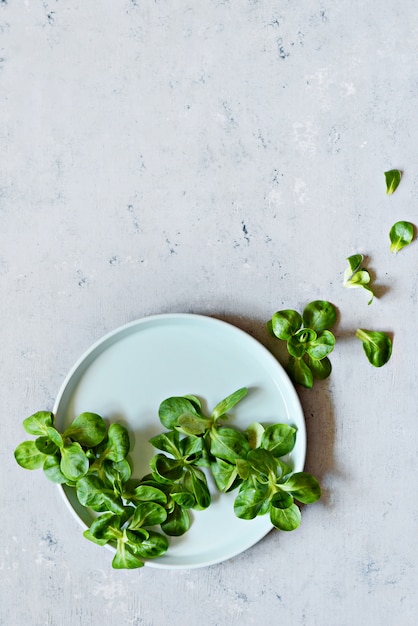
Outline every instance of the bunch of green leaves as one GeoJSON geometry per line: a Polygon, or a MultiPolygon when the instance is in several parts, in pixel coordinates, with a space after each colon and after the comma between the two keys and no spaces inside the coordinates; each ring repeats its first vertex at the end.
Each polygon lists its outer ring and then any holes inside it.
{"type": "Polygon", "coordinates": [[[191,524],[190,509],[204,510],[212,503],[205,472],[210,471],[219,490],[224,492],[239,489],[233,508],[237,516],[246,520],[269,512],[273,525],[282,530],[292,530],[300,524],[300,510],[295,502],[310,503],[320,498],[320,487],[315,478],[304,472],[294,473],[283,458],[294,449],[297,429],[284,423],[265,427],[255,422],[244,432],[222,424],[232,409],[247,393],[247,388],[241,388],[217,404],[209,416],[204,414],[200,400],[195,396],[172,397],[163,401],[159,408],[159,420],[168,430],[149,440],[158,451],[150,461],[150,473],[140,479],[133,479],[128,457],[130,446],[129,433],[123,425],[114,423],[107,427],[106,422],[96,413],[81,413],[63,433],[56,430],[53,413],[41,411],[23,421],[24,429],[36,439],[24,441],[15,450],[16,461],[25,469],[43,469],[48,479],[74,490],[79,504],[95,514],[94,520],[83,536],[101,546],[109,544],[116,548],[112,566],[118,569],[143,567],[144,560],[159,557],[168,550],[168,536],[181,536],[188,530],[191,524]],[[159,526],[164,534],[155,529],[159,526]]]}
{"type": "Polygon", "coordinates": [[[129,433],[123,425],[114,422],[108,428],[102,417],[94,413],[81,413],[64,432],[59,432],[54,424],[54,416],[51,412],[40,411],[24,420],[23,425],[27,433],[34,435],[36,439],[22,442],[15,450],[15,458],[19,465],[30,470],[42,468],[47,478],[56,483],[64,484],[74,489],[80,505],[99,514],[85,533],[85,537],[101,545],[110,543],[115,546],[116,552],[112,564],[114,568],[135,568],[143,566],[143,558],[154,558],[164,553],[168,546],[167,538],[149,527],[164,523],[167,517],[167,498],[161,490],[156,491],[132,488],[130,463],[127,458],[130,447],[129,433]]]}
{"type": "Polygon", "coordinates": [[[307,388],[312,388],[315,379],[323,380],[331,374],[331,363],[328,355],[332,352],[335,345],[335,337],[330,330],[336,320],[336,311],[331,303],[321,300],[315,300],[307,305],[302,314],[294,310],[281,310],[275,313],[267,324],[268,331],[275,337],[286,342],[289,358],[286,369],[292,381],[307,388]]]}
{"type": "Polygon", "coordinates": [[[160,434],[150,439],[150,443],[161,452],[157,453],[150,461],[151,476],[146,478],[148,484],[159,485],[159,488],[164,490],[169,504],[169,510],[166,522],[162,528],[167,534],[178,536],[187,531],[190,525],[190,517],[188,512],[190,509],[201,510],[208,508],[211,503],[211,497],[205,474],[199,466],[198,463],[202,455],[202,439],[194,437],[181,437],[179,431],[172,430],[160,434]]]}
{"type": "MultiPolygon", "coordinates": [[[[110,447],[113,445],[113,438],[106,438],[106,424],[101,417],[93,413],[82,413],[74,420],[68,429],[61,433],[55,428],[53,414],[45,411],[40,411],[25,419],[23,425],[26,432],[36,437],[36,439],[23,442],[16,448],[15,457],[18,463],[26,469],[36,469],[42,467],[47,477],[54,482],[73,486],[81,478],[86,475],[89,470],[92,457],[95,453],[95,448],[106,440],[110,447]]],[[[111,453],[108,449],[106,454],[111,453]]]]}
{"type": "Polygon", "coordinates": [[[369,306],[374,299],[374,293],[369,285],[371,278],[368,270],[361,266],[364,258],[362,254],[355,254],[347,258],[348,266],[344,273],[343,286],[349,288],[363,288],[369,292],[371,296],[368,302],[369,306]]]}
{"type": "MultiPolygon", "coordinates": [[[[162,480],[161,469],[155,470],[156,466],[169,467],[169,461],[172,456],[172,466],[181,466],[184,472],[185,457],[180,458],[178,451],[178,441],[185,441],[187,450],[194,450],[187,460],[187,470],[204,466],[210,470],[218,489],[223,492],[238,490],[234,503],[235,514],[241,519],[252,519],[258,515],[269,514],[273,525],[280,530],[293,530],[299,526],[301,517],[300,510],[295,500],[302,503],[316,502],[321,493],[319,483],[312,475],[302,472],[293,473],[292,468],[282,459],[294,449],[297,429],[287,424],[278,424],[265,427],[255,421],[244,433],[230,426],[225,426],[221,423],[228,418],[228,414],[247,393],[247,388],[240,388],[217,404],[209,416],[204,414],[200,401],[195,396],[171,397],[160,404],[159,414],[162,424],[171,430],[164,434],[166,441],[177,441],[174,450],[157,438],[150,441],[171,455],[164,463],[160,454],[155,457],[153,476],[156,481],[162,480]],[[178,438],[178,432],[185,438],[178,438]]],[[[174,485],[181,479],[180,471],[178,476],[164,474],[163,478],[167,481],[171,479],[174,485]]]]}

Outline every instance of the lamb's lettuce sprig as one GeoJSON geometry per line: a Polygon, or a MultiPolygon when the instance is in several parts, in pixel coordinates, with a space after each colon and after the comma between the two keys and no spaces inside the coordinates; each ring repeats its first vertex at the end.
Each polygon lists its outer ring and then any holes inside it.
{"type": "MultiPolygon", "coordinates": [[[[159,413],[161,422],[172,430],[163,436],[171,441],[176,440],[176,450],[164,444],[165,451],[178,460],[178,433],[182,434],[188,442],[193,440],[203,442],[199,453],[195,454],[191,467],[198,468],[199,464],[208,465],[217,487],[222,492],[238,491],[234,503],[234,511],[238,518],[251,519],[259,515],[269,514],[271,522],[276,528],[289,531],[298,527],[301,519],[300,509],[296,503],[314,503],[321,495],[320,485],[312,475],[304,472],[294,472],[291,466],[284,458],[292,452],[296,442],[297,429],[289,424],[276,424],[265,427],[256,421],[244,432],[230,426],[225,426],[222,422],[228,419],[228,413],[247,393],[247,388],[241,388],[218,404],[209,416],[204,414],[200,403],[192,396],[168,398],[160,406],[159,413]]],[[[150,440],[162,450],[161,439],[150,440]]],[[[180,474],[171,478],[173,484],[182,479],[180,474]]],[[[160,481],[161,475],[153,472],[155,479],[160,481]]],[[[320,315],[315,324],[321,326],[320,315]]],[[[170,477],[166,474],[165,479],[169,482],[170,477]]]]}
{"type": "Polygon", "coordinates": [[[350,256],[347,258],[348,266],[344,272],[343,285],[347,288],[362,288],[369,292],[370,297],[368,303],[370,305],[374,298],[374,293],[370,285],[371,279],[369,271],[362,266],[364,258],[363,255],[358,253],[350,256]]]}
{"type": "Polygon", "coordinates": [[[285,369],[293,382],[308,388],[312,388],[315,379],[323,380],[329,376],[332,368],[329,356],[335,345],[335,337],[330,330],[336,320],[336,311],[331,303],[321,300],[316,300],[307,305],[302,314],[294,310],[281,310],[276,312],[267,324],[267,328],[272,336],[286,342],[289,358],[285,369]]]}
{"type": "Polygon", "coordinates": [[[94,413],[81,413],[63,433],[55,428],[54,415],[50,412],[40,411],[24,420],[23,425],[28,434],[34,435],[36,439],[22,442],[15,450],[15,458],[19,465],[26,469],[43,468],[46,477],[53,482],[66,485],[75,490],[76,497],[81,505],[99,514],[83,536],[100,545],[110,543],[117,549],[112,564],[114,568],[135,568],[144,566],[143,559],[154,558],[164,553],[168,546],[167,538],[149,527],[164,523],[169,515],[166,509],[167,500],[163,492],[155,493],[145,501],[134,488],[130,490],[131,467],[127,457],[130,449],[129,431],[120,423],[113,423],[108,427],[102,417],[94,413]]]}

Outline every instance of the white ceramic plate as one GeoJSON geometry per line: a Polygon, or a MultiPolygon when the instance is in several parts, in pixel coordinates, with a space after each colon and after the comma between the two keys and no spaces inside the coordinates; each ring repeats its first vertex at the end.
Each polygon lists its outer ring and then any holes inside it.
{"type": "MultiPolygon", "coordinates": [[[[306,436],[304,417],[296,392],[283,368],[265,347],[249,335],[234,326],[214,318],[190,314],[164,314],[141,319],[115,330],[93,345],[73,367],[63,384],[54,406],[57,423],[60,428],[67,425],[79,414],[86,411],[98,413],[110,422],[117,421],[129,427],[132,441],[131,457],[134,467],[133,476],[139,478],[149,472],[148,464],[155,451],[148,441],[151,437],[165,430],[158,418],[158,406],[167,397],[191,394],[200,397],[209,411],[222,399],[239,388],[247,386],[249,393],[231,412],[231,423],[244,429],[253,421],[264,423],[288,423],[298,427],[297,442],[290,459],[296,471],[302,471],[305,462],[306,436]]],[[[170,545],[166,555],[147,562],[149,566],[168,569],[201,567],[217,563],[235,556],[252,546],[267,534],[272,528],[268,515],[250,521],[237,519],[233,511],[234,493],[219,495],[211,482],[212,504],[206,511],[192,512],[193,520],[191,528],[182,538],[170,538],[170,545]]],[[[94,515],[79,505],[72,490],[65,487],[59,487],[71,511],[84,528],[92,522],[94,515]]]]}

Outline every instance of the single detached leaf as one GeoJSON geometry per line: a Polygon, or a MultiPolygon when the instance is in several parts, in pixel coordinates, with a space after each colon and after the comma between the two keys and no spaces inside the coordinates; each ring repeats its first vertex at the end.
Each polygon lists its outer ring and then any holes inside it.
{"type": "Polygon", "coordinates": [[[388,195],[393,194],[399,185],[401,180],[402,173],[399,169],[393,169],[388,171],[384,172],[386,185],[386,194],[388,195]]]}
{"type": "Polygon", "coordinates": [[[303,312],[303,323],[306,328],[309,328],[319,332],[330,329],[336,321],[336,311],[334,307],[330,302],[322,300],[315,300],[306,306],[303,312]]]}
{"type": "Polygon", "coordinates": [[[412,223],[405,221],[397,221],[391,228],[389,234],[390,242],[390,251],[395,254],[408,245],[413,241],[414,235],[414,227],[412,223]]]}
{"type": "Polygon", "coordinates": [[[297,332],[302,325],[302,317],[296,310],[280,310],[272,316],[270,328],[274,336],[283,340],[288,340],[291,336],[297,332]]]}
{"type": "Polygon", "coordinates": [[[381,367],[389,361],[392,351],[392,342],[390,337],[385,332],[379,331],[373,331],[361,329],[357,329],[356,335],[362,342],[364,351],[370,363],[376,367],[381,367]]]}

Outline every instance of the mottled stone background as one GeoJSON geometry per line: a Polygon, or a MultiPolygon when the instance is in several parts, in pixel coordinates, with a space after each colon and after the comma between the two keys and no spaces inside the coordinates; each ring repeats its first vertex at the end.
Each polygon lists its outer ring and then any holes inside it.
{"type": "Polygon", "coordinates": [[[388,230],[395,220],[406,219],[418,224],[418,14],[415,1],[246,0],[0,0],[0,278],[1,296],[0,355],[1,442],[0,625],[9,626],[181,625],[196,626],[283,624],[290,626],[415,626],[417,618],[418,492],[417,461],[417,241],[396,256],[389,254],[388,230]],[[141,316],[165,312],[196,312],[225,319],[254,335],[283,359],[284,353],[268,339],[263,325],[277,308],[301,308],[316,297],[333,301],[339,312],[332,376],[309,391],[298,389],[306,417],[308,433],[307,469],[320,477],[325,493],[320,503],[304,509],[301,529],[289,534],[273,532],[241,556],[212,567],[181,572],[150,569],[117,573],[110,568],[109,553],[84,540],[56,490],[39,472],[25,472],[14,463],[13,449],[25,437],[21,420],[38,409],[51,409],[62,381],[75,360],[104,333],[141,316]],[[380,370],[370,367],[354,334],[357,326],[393,332],[394,350],[391,361],[380,370]],[[347,255],[364,253],[379,297],[368,307],[366,293],[341,287],[347,255]],[[394,167],[403,170],[402,184],[393,196],[386,196],[383,172],[394,167]]]}

